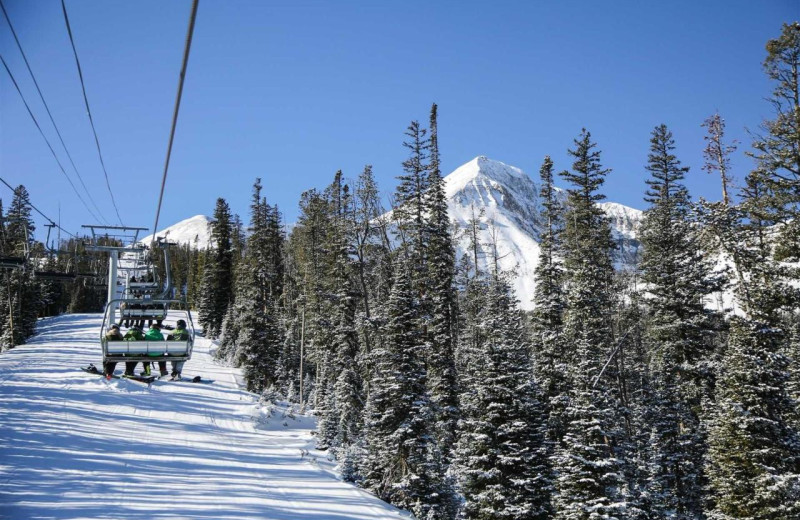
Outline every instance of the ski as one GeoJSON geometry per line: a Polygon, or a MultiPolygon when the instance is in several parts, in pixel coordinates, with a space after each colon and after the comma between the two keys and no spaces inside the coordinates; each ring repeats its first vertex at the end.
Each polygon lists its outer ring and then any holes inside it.
{"type": "Polygon", "coordinates": [[[123,374],[121,378],[127,379],[138,382],[144,383],[149,385],[153,382],[159,378],[159,376],[153,375],[149,376],[129,375],[123,374]]]}
{"type": "Polygon", "coordinates": [[[207,384],[211,384],[215,380],[203,379],[199,375],[192,378],[187,377],[183,377],[178,380],[174,380],[169,378],[165,376],[159,379],[162,381],[180,383],[207,384]]]}

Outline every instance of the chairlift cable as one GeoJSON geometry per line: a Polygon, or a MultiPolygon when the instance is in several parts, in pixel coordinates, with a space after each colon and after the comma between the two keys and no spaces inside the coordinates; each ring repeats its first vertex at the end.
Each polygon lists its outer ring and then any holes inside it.
{"type": "Polygon", "coordinates": [[[0,0],[0,6],[19,50],[41,100],[58,137],[67,156],[86,194],[103,222],[107,222],[99,207],[93,198],[76,166],[72,157],[55,122],[51,112],[41,90],[17,35],[2,1],[0,0]]]}
{"type": "Polygon", "coordinates": [[[180,72],[178,88],[173,115],[170,134],[164,168],[153,231],[151,246],[155,243],[158,228],[158,224],[168,170],[181,100],[183,88],[189,57],[198,6],[199,0],[193,0],[192,7],[186,39],[181,70],[180,72]]]}
{"type": "MultiPolygon", "coordinates": [[[[53,221],[37,208],[28,200],[28,205],[51,224],[58,228],[60,230],[66,233],[72,237],[77,238],[75,234],[71,233],[53,221]]],[[[14,188],[0,176],[0,181],[11,190],[16,193],[16,189],[14,188]]]]}
{"type": "Polygon", "coordinates": [[[110,195],[112,204],[114,208],[120,224],[124,226],[117,207],[102,154],[97,133],[95,127],[90,109],[81,68],[70,25],[64,0],[62,0],[62,9],[69,37],[76,63],[88,117],[92,129],[99,158],[105,178],[107,188],[110,195]]]}
{"type": "Polygon", "coordinates": [[[31,110],[14,77],[7,64],[0,53],[0,61],[3,65],[22,100],[30,116],[46,143],[62,172],[67,179],[74,192],[92,217],[96,219],[98,218],[84,200],[77,189],[58,158],[53,148],[31,110]]]}

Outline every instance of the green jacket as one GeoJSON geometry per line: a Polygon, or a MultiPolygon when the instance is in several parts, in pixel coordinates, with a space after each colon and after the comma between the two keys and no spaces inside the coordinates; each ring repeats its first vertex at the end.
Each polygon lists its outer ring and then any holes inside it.
{"type": "Polygon", "coordinates": [[[186,329],[178,329],[176,328],[169,337],[168,340],[181,341],[185,341],[189,340],[190,336],[186,329]]]}
{"type": "Polygon", "coordinates": [[[164,339],[163,335],[158,329],[150,328],[145,335],[145,339],[148,341],[163,341],[164,339]]]}
{"type": "Polygon", "coordinates": [[[139,341],[144,339],[144,335],[141,330],[133,328],[127,331],[124,337],[125,340],[139,341]]]}

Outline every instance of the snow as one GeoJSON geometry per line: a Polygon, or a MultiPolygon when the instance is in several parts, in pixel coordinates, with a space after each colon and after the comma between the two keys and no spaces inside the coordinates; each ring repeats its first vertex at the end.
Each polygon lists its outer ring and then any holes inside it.
{"type": "MultiPolygon", "coordinates": [[[[156,235],[159,237],[165,237],[170,241],[175,242],[182,245],[187,244],[193,247],[195,246],[195,240],[197,237],[197,247],[201,249],[209,249],[211,237],[209,227],[212,220],[210,217],[203,215],[197,215],[179,222],[160,231],[156,235]]],[[[152,240],[153,235],[149,235],[140,240],[140,243],[149,244],[152,240]]]]}
{"type": "MultiPolygon", "coordinates": [[[[483,156],[479,156],[459,167],[444,178],[450,218],[464,231],[469,227],[468,223],[482,208],[479,263],[482,270],[489,271],[496,246],[501,269],[516,273],[513,288],[523,310],[532,310],[534,291],[534,273],[539,257],[539,239],[544,223],[540,221],[541,204],[539,199],[540,185],[519,168],[483,156]]],[[[637,248],[636,233],[642,215],[642,211],[612,202],[598,204],[610,218],[615,242],[624,248],[616,254],[615,265],[620,269],[629,267],[634,260],[637,248]]],[[[471,256],[468,235],[463,232],[456,240],[458,259],[466,253],[471,256]]],[[[566,200],[566,191],[556,188],[561,200],[566,200]]]]}
{"type": "Polygon", "coordinates": [[[215,380],[210,384],[158,381],[150,387],[129,380],[110,380],[82,372],[79,367],[99,362],[98,333],[102,316],[95,314],[78,314],[40,320],[36,337],[0,356],[0,518],[95,519],[207,518],[212,519],[389,519],[410,517],[371,495],[339,479],[325,453],[313,450],[314,419],[291,411],[285,403],[259,404],[256,396],[240,389],[240,370],[215,364],[211,357],[212,342],[198,338],[192,359],[185,365],[184,374],[215,380]]]}

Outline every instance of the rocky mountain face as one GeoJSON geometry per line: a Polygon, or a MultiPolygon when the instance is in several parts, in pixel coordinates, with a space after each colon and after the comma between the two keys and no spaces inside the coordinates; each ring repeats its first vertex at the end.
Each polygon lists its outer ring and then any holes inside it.
{"type": "MultiPolygon", "coordinates": [[[[474,256],[466,230],[470,228],[470,222],[476,219],[480,222],[478,262],[482,269],[488,269],[495,256],[502,270],[513,270],[516,274],[514,286],[522,308],[531,309],[534,290],[533,272],[539,260],[539,242],[544,223],[541,219],[540,185],[519,168],[480,156],[457,168],[445,178],[448,209],[457,230],[457,254],[459,258],[465,254],[474,256]]],[[[636,234],[642,215],[642,211],[612,202],[606,202],[599,205],[608,215],[612,228],[612,235],[618,247],[614,252],[614,260],[617,268],[622,269],[633,266],[640,246],[636,234]]],[[[561,197],[566,201],[566,191],[557,190],[561,197]]]]}

